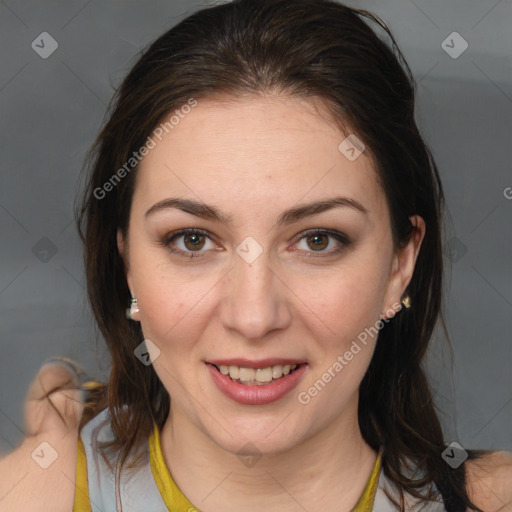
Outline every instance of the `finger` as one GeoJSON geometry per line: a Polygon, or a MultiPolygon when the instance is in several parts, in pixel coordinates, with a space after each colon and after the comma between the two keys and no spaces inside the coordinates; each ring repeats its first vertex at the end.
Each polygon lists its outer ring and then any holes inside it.
{"type": "Polygon", "coordinates": [[[26,433],[30,436],[56,429],[67,431],[78,426],[83,410],[85,394],[80,388],[82,378],[85,374],[75,363],[71,364],[66,359],[53,359],[42,366],[28,390],[25,405],[25,419],[26,433]]]}

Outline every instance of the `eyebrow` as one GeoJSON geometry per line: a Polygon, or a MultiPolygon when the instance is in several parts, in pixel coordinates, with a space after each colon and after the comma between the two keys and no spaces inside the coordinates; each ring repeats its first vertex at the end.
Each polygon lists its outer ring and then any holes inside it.
{"type": "MultiPolygon", "coordinates": [[[[277,225],[288,225],[310,216],[339,207],[348,207],[356,210],[364,214],[368,214],[368,210],[357,200],[345,197],[334,197],[336,198],[325,199],[294,207],[283,212],[278,218],[277,225]]],[[[169,198],[158,202],[151,207],[145,214],[146,218],[157,212],[173,209],[177,209],[201,218],[227,224],[231,223],[232,217],[224,214],[214,207],[194,200],[178,198],[169,198]]]]}

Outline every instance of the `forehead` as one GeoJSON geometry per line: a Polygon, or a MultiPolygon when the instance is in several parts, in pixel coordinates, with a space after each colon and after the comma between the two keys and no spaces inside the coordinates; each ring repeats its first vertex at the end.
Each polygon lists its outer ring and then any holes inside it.
{"type": "Polygon", "coordinates": [[[307,99],[276,94],[263,96],[221,97],[197,100],[197,105],[174,119],[179,121],[159,132],[159,137],[152,136],[155,144],[139,165],[134,201],[152,204],[169,196],[185,196],[220,206],[249,207],[253,201],[260,204],[264,201],[296,204],[303,198],[308,201],[343,194],[363,202],[369,210],[383,209],[384,194],[378,183],[374,165],[367,151],[363,151],[355,160],[352,153],[344,152],[352,138],[349,128],[342,129],[334,122],[325,105],[318,99],[307,99]]]}

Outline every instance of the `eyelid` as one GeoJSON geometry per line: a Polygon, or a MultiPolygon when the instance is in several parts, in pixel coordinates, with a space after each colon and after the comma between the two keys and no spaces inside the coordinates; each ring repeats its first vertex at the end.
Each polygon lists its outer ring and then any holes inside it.
{"type": "MultiPolygon", "coordinates": [[[[315,234],[326,235],[337,240],[342,247],[329,250],[329,251],[308,251],[300,250],[310,256],[317,257],[333,255],[340,252],[353,243],[345,233],[335,230],[324,228],[314,228],[303,231],[295,236],[294,246],[304,239],[315,234]]],[[[214,243],[219,243],[213,235],[206,230],[198,228],[184,228],[179,230],[169,233],[160,239],[159,243],[170,251],[174,253],[185,255],[190,258],[195,257],[202,257],[206,251],[185,251],[175,248],[171,248],[171,243],[176,239],[189,234],[199,234],[204,236],[209,239],[214,243]]]]}
{"type": "Polygon", "coordinates": [[[184,228],[168,233],[161,238],[161,243],[167,245],[171,243],[174,239],[184,235],[191,234],[200,234],[205,236],[213,240],[216,240],[211,233],[203,229],[197,228],[184,228]]]}
{"type": "Polygon", "coordinates": [[[338,243],[342,245],[342,248],[338,248],[332,249],[328,251],[302,251],[311,256],[316,257],[327,256],[338,253],[342,251],[349,246],[352,245],[352,241],[345,233],[335,230],[324,228],[312,228],[314,229],[309,229],[300,233],[296,236],[296,242],[294,242],[294,245],[298,243],[309,236],[317,234],[326,235],[336,239],[338,243]]]}
{"type": "Polygon", "coordinates": [[[214,243],[218,243],[213,235],[209,232],[203,229],[197,228],[183,228],[164,235],[159,241],[162,246],[171,252],[183,255],[190,258],[202,257],[206,251],[184,251],[178,248],[172,247],[172,243],[175,239],[191,234],[199,234],[204,236],[209,239],[214,243]]]}

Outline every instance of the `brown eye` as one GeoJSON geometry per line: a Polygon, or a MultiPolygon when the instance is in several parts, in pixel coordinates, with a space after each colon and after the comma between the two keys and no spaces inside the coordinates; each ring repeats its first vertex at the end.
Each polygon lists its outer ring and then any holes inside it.
{"type": "Polygon", "coordinates": [[[314,234],[308,236],[307,239],[308,246],[315,251],[322,250],[328,246],[329,242],[329,238],[327,234],[314,234]]]}
{"type": "Polygon", "coordinates": [[[314,256],[318,257],[323,256],[331,256],[342,252],[352,244],[347,235],[341,232],[335,230],[315,229],[317,230],[302,233],[302,235],[296,247],[302,251],[308,256],[314,256]]]}
{"type": "Polygon", "coordinates": [[[193,257],[204,257],[206,252],[209,250],[215,249],[215,245],[210,235],[206,232],[196,229],[188,228],[168,234],[160,240],[160,244],[176,255],[185,257],[189,259],[193,257]]]}
{"type": "Polygon", "coordinates": [[[205,236],[201,234],[193,233],[195,234],[188,234],[183,236],[184,244],[187,249],[192,251],[199,250],[203,248],[205,244],[205,236]]]}

